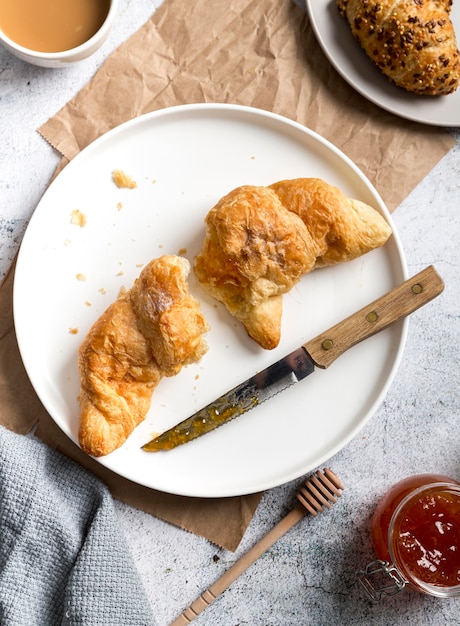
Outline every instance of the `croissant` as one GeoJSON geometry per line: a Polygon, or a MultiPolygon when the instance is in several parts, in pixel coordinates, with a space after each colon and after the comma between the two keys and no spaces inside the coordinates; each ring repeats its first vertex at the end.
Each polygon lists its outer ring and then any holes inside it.
{"type": "Polygon", "coordinates": [[[280,181],[270,186],[278,196],[285,207],[300,216],[316,245],[316,260],[313,269],[353,260],[384,244],[392,232],[388,223],[375,209],[365,203],[355,199],[347,198],[341,190],[317,178],[301,178],[280,181]]]}
{"type": "Polygon", "coordinates": [[[312,268],[316,259],[316,246],[302,220],[285,208],[273,190],[258,186],[242,186],[225,195],[206,216],[206,233],[202,248],[195,260],[194,270],[198,279],[211,295],[224,304],[230,313],[242,322],[250,336],[265,349],[272,349],[279,343],[282,309],[282,295],[291,289],[304,273],[312,268]]]}
{"type": "Polygon", "coordinates": [[[385,243],[391,233],[391,228],[380,214],[371,207],[359,201],[346,198],[342,192],[319,179],[305,178],[277,182],[269,187],[245,186],[235,189],[225,196],[211,209],[206,218],[206,233],[200,252],[195,259],[194,270],[199,281],[212,296],[225,305],[230,314],[242,322],[249,335],[264,349],[273,349],[279,344],[281,332],[282,298],[305,274],[315,268],[351,260],[385,243]]]}
{"type": "Polygon", "coordinates": [[[143,270],[131,289],[121,294],[95,322],[79,349],[80,401],[79,442],[82,449],[92,456],[106,455],[121,446],[139,423],[143,421],[149,409],[153,392],[163,376],[171,376],[178,373],[182,367],[200,359],[207,349],[203,334],[209,329],[198,303],[189,293],[186,280],[191,266],[185,258],[165,255],[150,262],[143,270]]]}
{"type": "Polygon", "coordinates": [[[354,36],[368,56],[393,83],[410,92],[426,95],[446,95],[455,91],[460,81],[460,63],[454,28],[450,18],[450,10],[453,0],[336,0],[339,11],[348,22],[354,36]]]}

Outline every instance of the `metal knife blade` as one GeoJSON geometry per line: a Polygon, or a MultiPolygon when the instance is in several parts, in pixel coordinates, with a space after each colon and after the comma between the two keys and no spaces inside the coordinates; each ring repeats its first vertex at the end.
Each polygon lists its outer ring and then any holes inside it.
{"type": "Polygon", "coordinates": [[[169,450],[203,435],[209,432],[267,400],[274,395],[305,378],[315,370],[315,366],[324,369],[330,366],[332,362],[347,350],[361,341],[379,332],[405,317],[436,297],[443,291],[444,283],[432,265],[413,277],[308,342],[280,360],[243,382],[196,413],[142,446],[143,450],[150,452],[169,450]]]}
{"type": "Polygon", "coordinates": [[[171,449],[198,437],[210,431],[267,400],[271,397],[304,378],[315,370],[313,362],[305,350],[301,347],[231,390],[171,429],[161,434],[150,442],[144,445],[143,449],[150,452],[171,449]]]}

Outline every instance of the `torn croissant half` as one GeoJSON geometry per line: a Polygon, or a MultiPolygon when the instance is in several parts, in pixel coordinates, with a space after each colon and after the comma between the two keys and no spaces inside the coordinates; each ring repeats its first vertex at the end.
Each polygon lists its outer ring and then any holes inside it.
{"type": "Polygon", "coordinates": [[[264,349],[273,349],[279,344],[281,332],[282,298],[305,274],[316,268],[352,260],[384,244],[391,234],[391,227],[377,211],[367,204],[347,197],[337,188],[316,177],[280,181],[270,186],[243,186],[235,189],[221,199],[209,212],[206,218],[206,232],[201,250],[195,259],[194,270],[198,279],[207,292],[224,304],[229,312],[243,324],[248,334],[264,349]]]}
{"type": "Polygon", "coordinates": [[[163,376],[174,376],[185,366],[201,359],[208,349],[203,334],[209,329],[199,304],[189,293],[187,279],[190,269],[189,261],[182,257],[165,255],[151,261],[142,271],[130,290],[120,295],[95,322],[79,349],[80,401],[79,444],[84,451],[95,457],[106,455],[121,446],[139,423],[143,421],[150,407],[152,394],[163,376]]]}

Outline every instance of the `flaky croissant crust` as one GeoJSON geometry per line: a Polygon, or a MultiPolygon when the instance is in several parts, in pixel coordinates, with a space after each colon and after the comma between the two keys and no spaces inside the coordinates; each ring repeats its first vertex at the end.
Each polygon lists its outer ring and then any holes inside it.
{"type": "Polygon", "coordinates": [[[80,398],[79,441],[81,448],[92,456],[106,455],[121,446],[139,423],[143,421],[150,407],[152,393],[163,377],[175,374],[184,366],[201,358],[207,349],[203,336],[208,327],[198,303],[188,292],[186,280],[191,265],[185,258],[165,255],[150,262],[144,269],[131,289],[123,294],[99,317],[90,330],[79,349],[80,398]]]}
{"type": "Polygon", "coordinates": [[[316,177],[281,181],[270,186],[245,186],[235,189],[224,197],[211,209],[206,218],[206,234],[201,250],[195,260],[194,269],[199,281],[210,294],[225,305],[229,312],[242,322],[249,335],[264,349],[273,349],[280,342],[282,309],[282,295],[288,291],[308,272],[315,268],[351,260],[385,243],[391,233],[391,228],[382,216],[370,206],[345,196],[339,189],[316,177]]]}
{"type": "Polygon", "coordinates": [[[421,95],[447,95],[456,90],[460,81],[460,58],[454,29],[450,17],[451,0],[336,0],[339,11],[348,22],[354,36],[368,56],[392,82],[410,92],[421,95]]]}
{"type": "Polygon", "coordinates": [[[234,190],[221,199],[206,217],[206,233],[200,254],[195,259],[194,270],[200,282],[215,298],[224,303],[230,313],[242,322],[251,336],[264,348],[271,349],[278,343],[282,309],[281,296],[292,288],[305,272],[312,268],[316,259],[316,246],[300,217],[286,210],[274,191],[266,187],[247,185],[234,190]]]}

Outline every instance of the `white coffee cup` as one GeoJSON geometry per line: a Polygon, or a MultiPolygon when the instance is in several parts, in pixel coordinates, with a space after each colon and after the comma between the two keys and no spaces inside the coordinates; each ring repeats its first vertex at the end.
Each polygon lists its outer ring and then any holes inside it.
{"type": "Polygon", "coordinates": [[[1,15],[0,18],[0,43],[14,55],[22,60],[38,66],[53,68],[61,68],[67,66],[72,63],[85,59],[94,53],[106,40],[112,26],[118,7],[118,0],[110,0],[107,14],[102,24],[99,28],[89,39],[77,46],[70,49],[57,52],[45,52],[31,49],[15,42],[2,31],[1,24],[1,15]]]}

